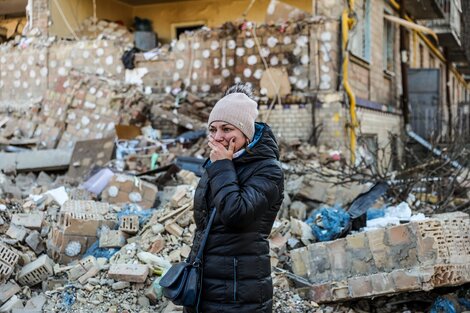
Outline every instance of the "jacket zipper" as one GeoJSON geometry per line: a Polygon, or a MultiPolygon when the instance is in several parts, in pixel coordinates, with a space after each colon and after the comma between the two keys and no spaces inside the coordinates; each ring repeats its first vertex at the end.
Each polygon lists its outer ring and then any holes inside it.
{"type": "Polygon", "coordinates": [[[233,297],[233,301],[237,301],[236,292],[237,294],[237,272],[238,262],[237,258],[235,258],[233,259],[234,273],[234,280],[233,297]]]}

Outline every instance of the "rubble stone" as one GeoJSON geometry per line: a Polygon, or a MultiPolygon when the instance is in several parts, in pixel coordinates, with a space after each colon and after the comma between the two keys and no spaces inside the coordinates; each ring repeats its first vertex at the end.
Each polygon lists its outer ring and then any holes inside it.
{"type": "Polygon", "coordinates": [[[149,274],[149,270],[148,266],[139,264],[112,264],[108,272],[108,276],[113,279],[120,281],[140,283],[144,282],[149,274]]]}
{"type": "Polygon", "coordinates": [[[53,263],[47,255],[43,255],[36,260],[24,266],[18,275],[18,282],[22,285],[33,286],[39,283],[53,274],[53,263]]]}

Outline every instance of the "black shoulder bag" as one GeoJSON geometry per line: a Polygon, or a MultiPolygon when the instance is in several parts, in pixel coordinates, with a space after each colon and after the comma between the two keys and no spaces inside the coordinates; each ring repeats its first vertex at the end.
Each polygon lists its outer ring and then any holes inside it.
{"type": "Polygon", "coordinates": [[[214,207],[205,230],[204,235],[194,262],[190,263],[188,259],[173,265],[162,278],[159,283],[162,288],[163,295],[177,305],[181,305],[189,307],[198,307],[201,291],[203,266],[202,261],[203,252],[208,236],[211,227],[215,216],[216,210],[214,207]]]}

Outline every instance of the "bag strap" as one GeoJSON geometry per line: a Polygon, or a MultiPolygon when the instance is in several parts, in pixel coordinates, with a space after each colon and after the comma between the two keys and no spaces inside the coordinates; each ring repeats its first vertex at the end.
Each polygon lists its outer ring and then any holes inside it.
{"type": "Polygon", "coordinates": [[[207,224],[205,229],[203,238],[199,247],[198,252],[194,261],[194,264],[200,264],[202,259],[203,252],[209,233],[216,213],[216,209],[215,206],[212,210],[212,212],[209,220],[207,224]]]}

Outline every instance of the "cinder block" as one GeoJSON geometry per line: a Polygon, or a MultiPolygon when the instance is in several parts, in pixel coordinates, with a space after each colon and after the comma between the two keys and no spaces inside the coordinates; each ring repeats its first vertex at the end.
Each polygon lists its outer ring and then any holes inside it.
{"type": "Polygon", "coordinates": [[[125,233],[119,230],[111,230],[103,232],[102,231],[99,241],[99,247],[102,248],[112,248],[123,247],[126,243],[127,235],[126,237],[125,233]]]}
{"type": "Polygon", "coordinates": [[[15,282],[14,281],[10,281],[6,283],[1,285],[0,286],[0,304],[2,304],[9,300],[10,298],[21,290],[20,286],[15,282]]]}
{"type": "Polygon", "coordinates": [[[36,213],[22,213],[14,214],[12,218],[12,223],[18,226],[23,226],[27,228],[32,229],[40,230],[44,219],[44,216],[42,212],[38,212],[36,213]]]}
{"type": "Polygon", "coordinates": [[[19,257],[19,255],[17,253],[10,249],[6,246],[0,243],[0,261],[12,267],[14,267],[18,261],[19,257]]]}
{"type": "Polygon", "coordinates": [[[137,264],[112,264],[108,272],[108,276],[113,279],[120,281],[124,281],[131,282],[140,283],[144,283],[149,273],[149,269],[147,265],[137,264]]]}
{"type": "Polygon", "coordinates": [[[10,278],[8,277],[12,274],[14,267],[12,266],[10,266],[4,263],[0,262],[0,277],[1,277],[10,278]]]}
{"type": "Polygon", "coordinates": [[[130,216],[126,216],[122,217],[121,222],[119,229],[121,231],[131,235],[136,234],[139,230],[139,219],[137,215],[128,215],[130,216]]]}
{"type": "Polygon", "coordinates": [[[27,234],[27,233],[26,229],[22,226],[18,226],[12,223],[11,223],[9,228],[6,233],[6,235],[13,239],[15,239],[21,242],[24,240],[27,234]]]}
{"type": "Polygon", "coordinates": [[[70,269],[67,273],[69,280],[76,280],[80,277],[87,273],[91,268],[97,264],[96,258],[93,256],[89,256],[79,261],[77,265],[70,269]]]}
{"type": "Polygon", "coordinates": [[[165,225],[165,230],[169,233],[177,237],[181,237],[183,235],[184,229],[176,223],[170,223],[165,225]]]}
{"type": "Polygon", "coordinates": [[[18,282],[22,285],[33,286],[37,284],[46,279],[53,274],[53,262],[47,255],[43,255],[36,260],[24,266],[18,275],[18,282]]]}

